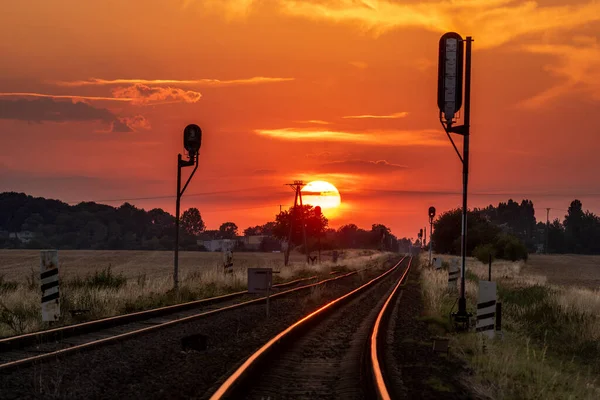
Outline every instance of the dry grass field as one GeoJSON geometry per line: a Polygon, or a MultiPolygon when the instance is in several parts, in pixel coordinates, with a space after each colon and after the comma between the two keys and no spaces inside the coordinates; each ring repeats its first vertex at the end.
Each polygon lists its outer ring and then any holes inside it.
{"type": "MultiPolygon", "coordinates": [[[[498,284],[498,300],[502,302],[503,336],[494,340],[486,340],[477,333],[451,333],[449,315],[452,309],[456,312],[455,303],[458,293],[448,288],[448,273],[446,269],[438,270],[424,268],[421,275],[423,296],[429,319],[439,334],[450,335],[452,353],[470,364],[476,373],[465,378],[472,389],[484,398],[501,399],[562,399],[567,398],[600,399],[600,290],[597,283],[599,268],[595,263],[600,257],[572,256],[533,256],[527,263],[502,261],[494,262],[492,279],[498,284]]],[[[466,278],[466,293],[470,311],[475,313],[478,293],[478,280],[488,280],[488,267],[473,259],[468,259],[466,278]]]]}
{"type": "MultiPolygon", "coordinates": [[[[283,253],[234,253],[234,268],[232,274],[223,274],[222,253],[194,252],[180,252],[180,289],[173,292],[173,252],[152,251],[59,251],[59,275],[61,303],[61,325],[95,319],[245,290],[247,285],[247,267],[269,267],[281,272],[274,276],[274,282],[288,281],[296,277],[327,276],[334,269],[354,270],[381,264],[394,255],[367,250],[348,250],[341,252],[337,263],[331,263],[331,254],[323,252],[321,264],[307,265],[305,256],[292,253],[288,267],[283,265],[283,253]],[[74,310],[86,310],[82,315],[71,315],[74,310]]],[[[47,328],[49,324],[41,322],[40,299],[40,251],[0,250],[0,337],[34,331],[47,328]]]]}

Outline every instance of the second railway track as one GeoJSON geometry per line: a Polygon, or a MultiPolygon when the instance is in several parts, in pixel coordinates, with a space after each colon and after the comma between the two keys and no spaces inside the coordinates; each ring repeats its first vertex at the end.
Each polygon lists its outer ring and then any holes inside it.
{"type": "MultiPolygon", "coordinates": [[[[265,297],[257,297],[244,292],[237,292],[231,294],[170,306],[73,325],[1,339],[0,340],[0,371],[14,368],[50,359],[146,333],[169,326],[265,301],[265,297]]],[[[272,286],[276,291],[271,295],[272,299],[301,290],[320,285],[355,274],[357,270],[340,274],[334,277],[314,283],[308,282],[316,280],[316,276],[298,279],[272,286]]]]}
{"type": "Polygon", "coordinates": [[[284,330],[247,359],[218,387],[208,394],[211,400],[234,399],[370,399],[378,398],[389,399],[389,376],[380,354],[385,343],[386,325],[389,311],[410,268],[412,259],[405,257],[392,269],[349,293],[331,302],[284,330]]]}

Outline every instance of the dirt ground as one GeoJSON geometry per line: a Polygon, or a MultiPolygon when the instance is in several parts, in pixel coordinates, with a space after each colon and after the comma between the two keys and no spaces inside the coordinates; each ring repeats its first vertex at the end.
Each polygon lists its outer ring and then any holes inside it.
{"type": "Polygon", "coordinates": [[[568,255],[530,255],[529,259],[523,272],[531,274],[543,275],[547,277],[548,283],[558,285],[586,287],[592,289],[596,289],[600,288],[600,256],[568,255]]]}

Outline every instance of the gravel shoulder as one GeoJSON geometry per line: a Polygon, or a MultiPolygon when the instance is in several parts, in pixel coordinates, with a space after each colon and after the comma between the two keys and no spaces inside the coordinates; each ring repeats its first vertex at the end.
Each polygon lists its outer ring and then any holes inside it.
{"type": "Polygon", "coordinates": [[[389,323],[391,328],[388,337],[388,344],[391,348],[385,361],[391,376],[393,398],[402,399],[471,399],[475,398],[463,382],[462,377],[469,374],[469,370],[462,362],[452,355],[452,348],[449,354],[433,352],[433,338],[438,334],[434,324],[428,324],[427,319],[423,318],[424,310],[422,295],[420,288],[420,268],[415,268],[409,275],[406,283],[401,293],[398,297],[389,323]]]}

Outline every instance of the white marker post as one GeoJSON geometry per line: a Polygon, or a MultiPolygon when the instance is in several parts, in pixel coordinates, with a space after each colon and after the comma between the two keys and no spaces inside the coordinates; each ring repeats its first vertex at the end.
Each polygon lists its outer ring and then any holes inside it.
{"type": "Polygon", "coordinates": [[[41,300],[42,320],[52,322],[58,321],[60,317],[59,273],[58,266],[58,252],[55,250],[44,250],[46,251],[41,251],[40,280],[42,296],[41,300]]]}
{"type": "Polygon", "coordinates": [[[441,269],[442,267],[443,259],[439,257],[436,257],[434,263],[435,268],[437,269],[441,269]]]}
{"type": "Polygon", "coordinates": [[[267,318],[269,317],[270,295],[272,284],[272,268],[248,268],[248,293],[254,293],[261,294],[266,292],[266,312],[267,318]]]}
{"type": "Polygon", "coordinates": [[[448,287],[451,289],[457,289],[457,283],[458,279],[460,276],[460,268],[457,262],[458,260],[453,258],[448,270],[448,287]]]}
{"type": "Polygon", "coordinates": [[[476,332],[484,334],[490,338],[494,338],[495,333],[494,331],[494,327],[496,312],[496,292],[497,288],[495,282],[479,280],[479,292],[477,310],[476,332]]]}

